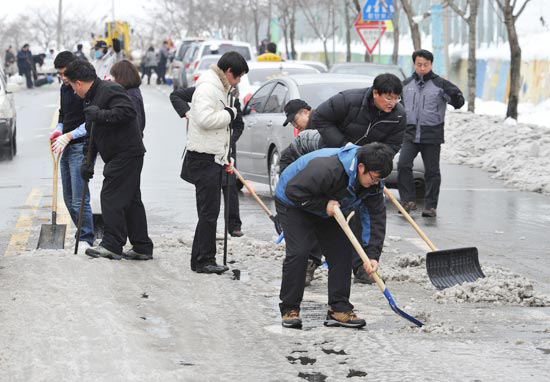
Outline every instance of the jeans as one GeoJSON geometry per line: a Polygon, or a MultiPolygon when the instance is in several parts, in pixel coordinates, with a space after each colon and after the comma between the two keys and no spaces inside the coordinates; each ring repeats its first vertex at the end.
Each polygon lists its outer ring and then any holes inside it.
{"type": "MultiPolygon", "coordinates": [[[[67,146],[63,152],[60,162],[60,168],[63,190],[63,195],[65,203],[74,224],[78,225],[78,220],[81,202],[83,187],[87,186],[81,177],[80,170],[81,165],[84,158],[83,149],[84,143],[75,143],[67,146]]],[[[92,245],[94,241],[94,236],[93,217],[90,202],[90,194],[88,189],[86,193],[81,230],[79,241],[85,241],[92,245]]]]}

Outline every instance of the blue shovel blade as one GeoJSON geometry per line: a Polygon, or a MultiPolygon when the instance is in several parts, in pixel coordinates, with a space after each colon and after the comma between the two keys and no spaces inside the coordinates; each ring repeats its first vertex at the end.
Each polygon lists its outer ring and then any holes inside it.
{"type": "Polygon", "coordinates": [[[280,244],[284,238],[284,232],[281,232],[281,233],[276,241],[276,244],[280,244]]]}
{"type": "Polygon", "coordinates": [[[392,310],[397,314],[418,326],[418,327],[422,327],[424,324],[420,321],[398,308],[392,296],[387,288],[384,290],[384,294],[387,299],[392,310]]]}

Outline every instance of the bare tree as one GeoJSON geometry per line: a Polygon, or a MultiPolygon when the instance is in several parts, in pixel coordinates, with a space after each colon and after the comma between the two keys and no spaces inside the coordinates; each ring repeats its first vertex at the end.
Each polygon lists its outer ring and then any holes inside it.
{"type": "Polygon", "coordinates": [[[322,40],[325,59],[325,64],[329,67],[330,65],[327,44],[328,39],[334,36],[335,31],[332,24],[331,17],[326,17],[326,10],[333,8],[333,0],[299,0],[300,5],[302,6],[302,10],[309,24],[318,38],[322,40]]]}
{"type": "Polygon", "coordinates": [[[354,5],[352,0],[345,0],[343,3],[343,8],[344,18],[346,29],[346,62],[351,62],[351,30],[353,27],[356,19],[352,17],[352,14],[355,14],[355,10],[354,5]]]}
{"type": "Polygon", "coordinates": [[[506,26],[511,55],[510,72],[510,86],[507,111],[506,116],[517,120],[518,114],[517,110],[519,101],[519,94],[521,83],[521,50],[515,24],[521,14],[530,0],[525,0],[519,10],[514,14],[517,4],[517,0],[495,0],[504,17],[504,22],[506,26]]]}
{"type": "Polygon", "coordinates": [[[415,13],[409,0],[399,0],[408,19],[411,31],[411,35],[413,43],[414,50],[421,49],[421,38],[419,29],[418,24],[415,20],[415,13]]]}
{"type": "MultiPolygon", "coordinates": [[[[353,4],[355,8],[356,14],[356,19],[361,14],[362,10],[362,8],[360,4],[359,5],[359,0],[353,0],[353,4]]],[[[365,49],[365,53],[364,60],[366,62],[372,62],[372,57],[369,53],[367,49],[365,49]]]]}
{"type": "Polygon", "coordinates": [[[468,45],[469,49],[468,58],[468,111],[475,112],[476,80],[476,50],[477,18],[479,6],[479,0],[466,0],[466,3],[463,9],[458,6],[456,0],[445,0],[444,5],[448,6],[462,18],[463,18],[468,26],[468,45]]]}
{"type": "Polygon", "coordinates": [[[393,24],[393,42],[392,63],[396,66],[398,62],[399,42],[400,38],[399,33],[399,16],[401,8],[400,9],[399,5],[398,0],[394,1],[394,18],[392,22],[393,24]]]}
{"type": "Polygon", "coordinates": [[[40,46],[43,51],[46,51],[49,45],[56,40],[57,30],[57,15],[51,9],[45,8],[36,8],[28,13],[31,15],[31,30],[33,42],[40,46]]]}

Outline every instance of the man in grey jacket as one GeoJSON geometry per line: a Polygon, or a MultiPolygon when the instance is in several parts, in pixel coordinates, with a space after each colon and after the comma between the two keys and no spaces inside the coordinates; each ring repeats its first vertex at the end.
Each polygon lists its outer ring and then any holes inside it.
{"type": "Polygon", "coordinates": [[[416,156],[421,153],[425,169],[425,208],[421,215],[425,217],[436,217],[441,178],[440,171],[440,151],[441,145],[444,141],[444,121],[447,103],[458,109],[464,105],[464,98],[460,89],[449,81],[442,78],[432,72],[433,54],[426,50],[421,49],[414,52],[412,56],[415,69],[415,73],[403,82],[403,99],[406,111],[407,123],[398,163],[398,185],[401,202],[404,208],[408,212],[416,209],[416,200],[414,180],[412,172],[413,162],[416,156]]]}

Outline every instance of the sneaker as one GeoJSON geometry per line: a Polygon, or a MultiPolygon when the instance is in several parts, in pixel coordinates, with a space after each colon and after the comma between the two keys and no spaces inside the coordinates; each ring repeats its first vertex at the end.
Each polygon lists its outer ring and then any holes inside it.
{"type": "Polygon", "coordinates": [[[422,215],[424,217],[436,217],[437,215],[436,209],[434,208],[425,208],[427,209],[423,210],[422,215]]]}
{"type": "Polygon", "coordinates": [[[326,319],[323,324],[328,327],[337,327],[339,326],[351,328],[363,328],[366,324],[365,320],[358,318],[354,311],[352,310],[345,312],[334,312],[329,306],[326,319]]]}
{"type": "Polygon", "coordinates": [[[84,254],[87,249],[93,247],[86,241],[79,241],[78,246],[78,254],[84,254]]]}
{"type": "Polygon", "coordinates": [[[360,266],[353,270],[354,276],[354,283],[368,284],[372,284],[374,283],[366,271],[363,266],[360,266]]]}
{"type": "Polygon", "coordinates": [[[239,229],[235,229],[237,230],[234,230],[230,232],[230,236],[235,237],[241,237],[245,234],[239,229]]]}
{"type": "Polygon", "coordinates": [[[101,257],[110,259],[115,260],[119,260],[123,257],[122,256],[111,251],[105,248],[100,245],[97,246],[88,248],[85,250],[85,254],[91,257],[97,258],[101,257]]]}
{"type": "Polygon", "coordinates": [[[313,280],[315,271],[318,267],[318,265],[314,262],[312,260],[308,260],[308,265],[307,265],[305,281],[305,286],[309,286],[313,280]]]}
{"type": "Polygon", "coordinates": [[[410,213],[410,211],[413,211],[417,209],[417,206],[415,202],[409,201],[411,202],[406,202],[402,203],[403,209],[408,213],[410,213]]]}
{"type": "Polygon", "coordinates": [[[294,309],[290,309],[290,310],[285,311],[282,316],[282,326],[288,328],[301,328],[302,326],[302,321],[299,314],[299,310],[294,309]]]}
{"type": "Polygon", "coordinates": [[[203,273],[210,274],[214,273],[217,274],[221,274],[227,271],[229,268],[226,266],[214,264],[206,264],[208,265],[197,266],[195,271],[198,273],[203,273]]]}
{"type": "Polygon", "coordinates": [[[144,254],[136,252],[133,248],[127,252],[123,252],[122,257],[126,260],[142,260],[144,261],[153,259],[153,255],[151,254],[144,254]]]}

